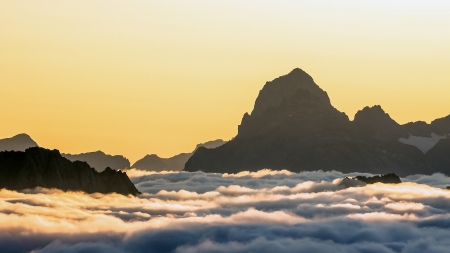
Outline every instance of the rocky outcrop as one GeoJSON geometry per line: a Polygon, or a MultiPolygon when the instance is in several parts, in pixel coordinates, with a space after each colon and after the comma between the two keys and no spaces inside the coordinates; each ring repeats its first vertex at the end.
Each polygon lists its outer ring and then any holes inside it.
{"type": "Polygon", "coordinates": [[[108,155],[101,151],[97,151],[95,152],[91,152],[73,155],[71,154],[62,154],[62,156],[71,161],[80,161],[87,162],[88,164],[99,172],[103,171],[108,167],[114,170],[122,170],[130,168],[130,163],[128,159],[120,155],[108,155]]]}
{"type": "Polygon", "coordinates": [[[226,142],[220,139],[218,140],[210,141],[202,144],[198,144],[192,153],[182,153],[177,155],[170,158],[162,158],[154,154],[150,155],[147,155],[143,158],[139,160],[130,167],[134,168],[149,171],[154,171],[158,172],[163,171],[180,171],[184,169],[185,164],[195,151],[200,148],[203,147],[207,149],[210,149],[218,147],[224,144],[226,142]]]}
{"type": "Polygon", "coordinates": [[[28,148],[33,147],[37,147],[38,145],[29,135],[25,134],[19,134],[15,136],[10,138],[0,139],[0,151],[24,151],[28,148]]]}
{"type": "Polygon", "coordinates": [[[371,177],[359,176],[356,177],[357,180],[362,181],[368,184],[382,183],[385,184],[398,184],[402,183],[401,179],[397,175],[393,173],[389,173],[384,175],[371,177]]]}
{"type": "Polygon", "coordinates": [[[10,151],[0,152],[0,188],[4,188],[12,190],[19,190],[38,187],[60,189],[66,191],[82,191],[88,193],[117,193],[125,195],[136,195],[140,193],[124,172],[113,170],[109,168],[99,173],[85,162],[77,161],[73,162],[61,156],[59,150],[50,150],[38,147],[28,148],[25,152],[10,151]]]}
{"type": "Polygon", "coordinates": [[[224,145],[214,149],[199,148],[185,165],[185,171],[197,171],[227,173],[234,173],[242,171],[255,171],[265,168],[278,169],[286,169],[296,172],[308,170],[335,170],[347,173],[358,171],[376,174],[386,174],[392,172],[402,176],[419,173],[428,174],[439,171],[445,173],[450,173],[450,166],[443,171],[428,161],[421,149],[416,144],[415,140],[400,142],[401,138],[406,139],[412,136],[412,131],[430,135],[435,131],[440,133],[450,129],[449,116],[429,124],[414,123],[399,126],[380,106],[367,107],[356,113],[354,121],[350,121],[346,115],[333,107],[326,92],[319,88],[308,74],[298,68],[266,84],[259,94],[252,112],[244,114],[237,136],[224,145]]]}

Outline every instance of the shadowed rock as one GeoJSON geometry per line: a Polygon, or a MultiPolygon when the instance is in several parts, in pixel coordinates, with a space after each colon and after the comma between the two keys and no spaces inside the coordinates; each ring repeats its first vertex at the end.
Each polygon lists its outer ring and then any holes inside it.
{"type": "Polygon", "coordinates": [[[78,161],[72,162],[62,156],[58,150],[50,150],[38,147],[28,148],[25,152],[13,151],[0,152],[0,188],[4,188],[12,190],[20,190],[38,187],[60,189],[66,191],[82,191],[88,193],[117,193],[125,195],[136,195],[140,193],[124,172],[113,170],[109,168],[100,173],[91,168],[87,163],[78,161]]]}
{"type": "Polygon", "coordinates": [[[401,178],[396,175],[393,173],[389,173],[389,174],[378,176],[378,175],[373,177],[357,176],[356,179],[360,181],[362,181],[368,184],[382,183],[385,184],[397,184],[402,183],[401,178]]]}

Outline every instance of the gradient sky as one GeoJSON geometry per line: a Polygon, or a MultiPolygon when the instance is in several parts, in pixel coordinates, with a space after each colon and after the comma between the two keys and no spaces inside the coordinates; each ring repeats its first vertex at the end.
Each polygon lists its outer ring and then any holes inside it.
{"type": "Polygon", "coordinates": [[[28,133],[40,146],[58,149],[68,154],[99,150],[112,154],[123,154],[133,162],[147,154],[155,153],[165,157],[192,150],[197,143],[219,138],[230,139],[237,133],[237,127],[244,113],[251,111],[256,96],[265,83],[298,67],[308,72],[329,95],[334,106],[351,117],[364,106],[379,104],[399,123],[421,120],[429,121],[450,114],[450,1],[384,0],[371,1],[353,0],[267,1],[263,0],[139,1],[46,0],[41,1],[0,0],[0,139],[24,132],[28,133]]]}

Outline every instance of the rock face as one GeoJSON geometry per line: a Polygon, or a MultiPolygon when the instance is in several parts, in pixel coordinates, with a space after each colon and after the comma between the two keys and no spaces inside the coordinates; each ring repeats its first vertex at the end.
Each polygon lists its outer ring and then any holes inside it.
{"type": "Polygon", "coordinates": [[[192,155],[198,148],[203,147],[209,149],[218,147],[224,144],[226,142],[222,140],[213,140],[215,141],[210,141],[202,144],[198,144],[195,149],[192,153],[184,153],[174,156],[170,158],[161,158],[155,154],[146,156],[132,165],[131,167],[142,170],[153,171],[159,172],[162,171],[180,171],[184,169],[185,164],[192,155]]]}
{"type": "Polygon", "coordinates": [[[58,150],[50,150],[38,147],[28,148],[25,152],[10,151],[0,152],[0,188],[4,188],[12,190],[19,190],[38,187],[49,188],[55,188],[63,190],[80,191],[88,193],[117,193],[125,195],[136,195],[140,193],[124,172],[119,171],[115,171],[109,168],[100,173],[91,168],[87,163],[78,161],[72,162],[61,156],[58,150]]]}
{"type": "Polygon", "coordinates": [[[28,148],[33,147],[37,147],[38,145],[29,135],[25,134],[19,134],[15,136],[10,138],[0,139],[0,151],[24,151],[28,148]]]}
{"type": "Polygon", "coordinates": [[[103,171],[108,167],[114,170],[121,170],[130,168],[130,163],[128,159],[120,155],[108,155],[101,151],[97,151],[95,152],[91,152],[73,155],[69,154],[62,154],[62,156],[71,161],[80,161],[87,162],[88,164],[99,172],[103,171]]]}
{"type": "Polygon", "coordinates": [[[379,106],[366,107],[356,114],[354,121],[350,121],[346,115],[332,106],[327,93],[320,88],[308,74],[298,68],[293,71],[270,82],[266,83],[256,100],[254,108],[251,114],[246,113],[238,127],[238,135],[227,143],[215,149],[199,148],[185,165],[185,171],[197,171],[227,173],[236,173],[242,171],[256,171],[263,168],[286,169],[296,172],[312,170],[336,170],[348,173],[357,171],[378,174],[386,174],[392,172],[402,176],[416,173],[428,174],[439,171],[445,173],[450,173],[450,167],[443,169],[442,155],[438,155],[426,157],[421,146],[425,144],[431,146],[429,152],[436,148],[440,153],[445,152],[445,147],[434,146],[440,138],[448,139],[446,134],[450,134],[450,116],[434,121],[430,124],[423,122],[401,125],[396,122],[379,106]],[[425,142],[414,139],[418,134],[425,135],[425,142]],[[442,134],[437,138],[432,134],[442,134]],[[439,162],[435,161],[439,157],[439,162]]]}
{"type": "Polygon", "coordinates": [[[398,184],[402,183],[401,178],[394,174],[395,173],[390,173],[388,174],[379,176],[369,177],[361,176],[357,176],[356,179],[364,182],[368,184],[380,183],[387,184],[398,184]]]}

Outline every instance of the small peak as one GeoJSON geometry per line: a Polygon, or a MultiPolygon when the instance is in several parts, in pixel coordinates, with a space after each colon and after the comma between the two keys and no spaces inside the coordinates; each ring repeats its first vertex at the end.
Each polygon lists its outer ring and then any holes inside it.
{"type": "Polygon", "coordinates": [[[159,158],[159,156],[155,154],[148,154],[144,157],[147,158],[159,158]]]}
{"type": "Polygon", "coordinates": [[[24,133],[20,133],[22,134],[18,134],[13,137],[14,138],[24,138],[31,139],[31,138],[28,134],[24,133]]]}
{"type": "Polygon", "coordinates": [[[386,116],[390,118],[389,114],[388,114],[384,111],[380,105],[375,105],[371,107],[367,106],[357,112],[355,116],[355,121],[362,119],[364,120],[369,118],[386,117],[386,116]]]}
{"type": "Polygon", "coordinates": [[[354,121],[355,123],[359,124],[363,123],[364,124],[368,124],[374,126],[379,126],[383,125],[388,126],[398,126],[398,123],[390,117],[390,115],[384,111],[380,105],[376,105],[371,107],[367,106],[360,110],[355,114],[354,121]]]}
{"type": "Polygon", "coordinates": [[[298,68],[294,68],[289,74],[307,74],[305,71],[297,67],[298,68]]]}
{"type": "Polygon", "coordinates": [[[106,167],[106,169],[104,171],[108,172],[115,171],[109,167],[106,167]]]}

